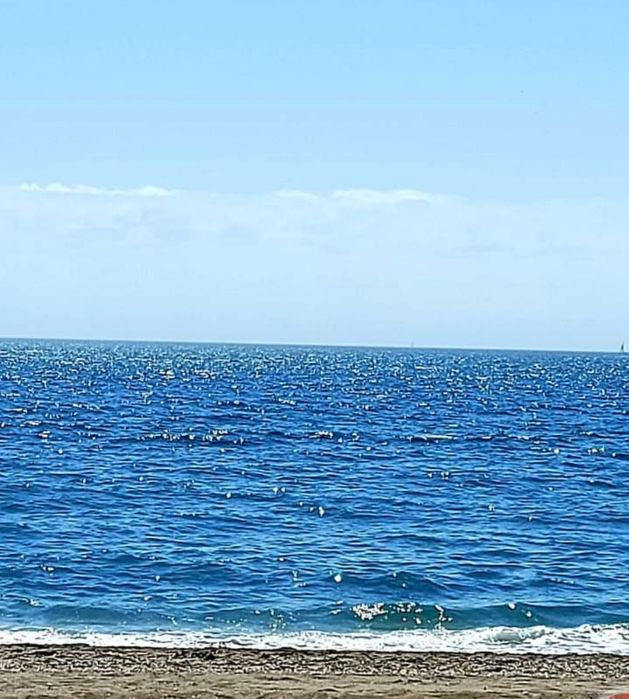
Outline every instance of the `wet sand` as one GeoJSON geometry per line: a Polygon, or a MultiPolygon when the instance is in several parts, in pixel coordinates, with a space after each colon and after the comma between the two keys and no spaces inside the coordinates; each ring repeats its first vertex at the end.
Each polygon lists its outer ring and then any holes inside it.
{"type": "Polygon", "coordinates": [[[82,645],[56,646],[15,645],[0,647],[0,697],[162,697],[309,698],[364,699],[368,697],[470,699],[474,697],[584,698],[599,697],[629,686],[629,658],[609,655],[565,656],[426,653],[392,653],[273,650],[105,648],[95,648],[82,645]]]}

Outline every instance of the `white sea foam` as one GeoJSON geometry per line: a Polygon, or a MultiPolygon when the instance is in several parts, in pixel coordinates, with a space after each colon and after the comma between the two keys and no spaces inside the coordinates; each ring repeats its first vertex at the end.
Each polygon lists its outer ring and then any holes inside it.
{"type": "Polygon", "coordinates": [[[400,651],[421,652],[485,652],[500,653],[579,654],[602,653],[629,655],[629,624],[610,625],[584,625],[573,628],[557,628],[538,626],[525,628],[507,627],[493,627],[463,630],[408,630],[382,633],[366,632],[339,633],[310,631],[276,634],[245,633],[236,635],[225,635],[218,632],[164,632],[134,633],[73,632],[50,629],[0,630],[0,645],[15,644],[47,644],[58,645],[84,643],[91,646],[164,647],[197,648],[221,646],[231,648],[266,649],[288,648],[310,650],[400,651]]]}

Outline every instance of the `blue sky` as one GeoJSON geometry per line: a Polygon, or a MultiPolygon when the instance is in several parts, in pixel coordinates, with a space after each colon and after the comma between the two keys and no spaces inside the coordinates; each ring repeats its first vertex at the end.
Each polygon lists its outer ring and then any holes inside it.
{"type": "Polygon", "coordinates": [[[485,2],[458,0],[203,2],[58,2],[0,1],[0,242],[0,292],[5,300],[0,335],[237,341],[615,349],[629,335],[629,198],[629,94],[628,3],[608,1],[485,2]]]}

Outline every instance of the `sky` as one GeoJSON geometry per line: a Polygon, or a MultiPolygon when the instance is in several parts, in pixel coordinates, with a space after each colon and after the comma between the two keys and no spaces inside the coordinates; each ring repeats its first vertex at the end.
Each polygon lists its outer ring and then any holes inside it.
{"type": "Polygon", "coordinates": [[[0,0],[0,336],[328,344],[616,350],[629,336],[629,43],[629,4],[623,0],[370,0],[98,1],[0,0]]]}

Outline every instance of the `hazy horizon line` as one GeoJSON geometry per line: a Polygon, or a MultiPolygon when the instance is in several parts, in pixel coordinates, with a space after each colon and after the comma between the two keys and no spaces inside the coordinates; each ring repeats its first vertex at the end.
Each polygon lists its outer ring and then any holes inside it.
{"type": "Polygon", "coordinates": [[[268,341],[206,340],[148,339],[133,339],[82,337],[64,337],[60,336],[50,337],[0,336],[0,343],[11,342],[48,342],[120,344],[191,345],[228,346],[261,347],[312,348],[339,349],[362,349],[434,351],[489,352],[561,353],[568,354],[622,354],[622,349],[579,349],[536,347],[457,346],[439,345],[422,345],[413,343],[403,344],[370,344],[281,341],[277,342],[268,341]]]}

